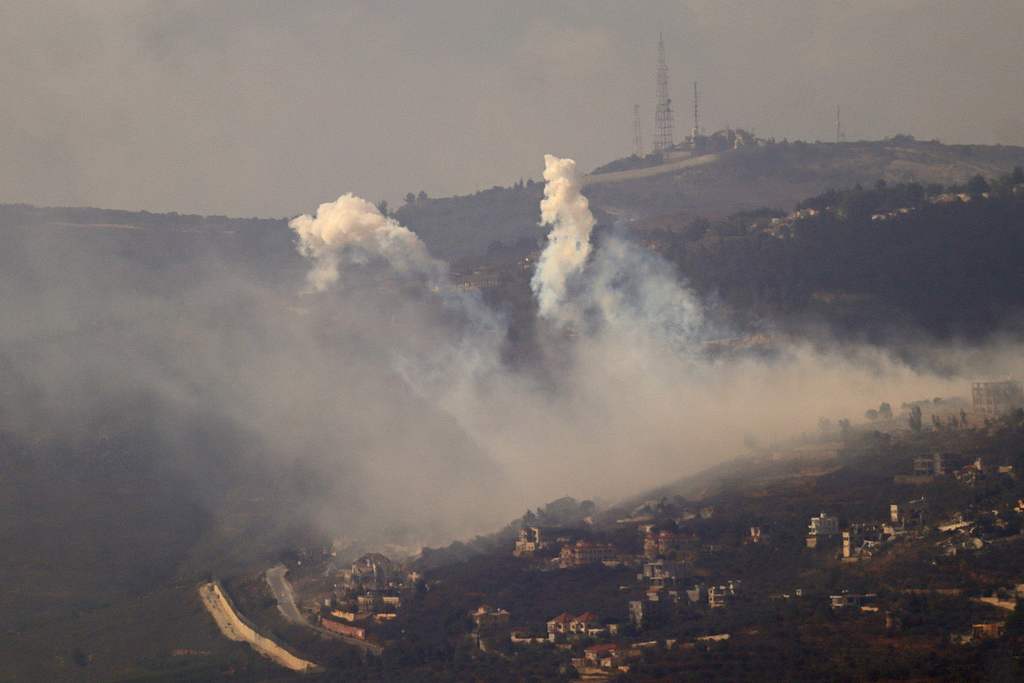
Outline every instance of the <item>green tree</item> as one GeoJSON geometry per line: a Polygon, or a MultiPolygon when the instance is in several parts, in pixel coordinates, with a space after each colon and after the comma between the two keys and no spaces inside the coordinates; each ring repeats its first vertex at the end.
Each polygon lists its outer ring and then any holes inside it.
{"type": "Polygon", "coordinates": [[[410,192],[405,195],[404,200],[405,204],[412,204],[416,201],[416,197],[414,193],[410,192]]]}
{"type": "Polygon", "coordinates": [[[984,193],[989,192],[990,188],[989,184],[983,176],[978,173],[967,182],[966,189],[969,194],[973,196],[978,196],[984,193]]]}
{"type": "Polygon", "coordinates": [[[920,406],[914,405],[911,410],[909,421],[910,428],[915,432],[921,432],[922,428],[922,412],[920,406]]]}

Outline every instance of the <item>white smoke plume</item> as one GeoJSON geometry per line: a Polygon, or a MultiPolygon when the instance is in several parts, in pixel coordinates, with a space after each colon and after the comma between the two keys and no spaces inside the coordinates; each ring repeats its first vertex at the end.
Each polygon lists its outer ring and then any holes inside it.
{"type": "Polygon", "coordinates": [[[348,192],[336,201],[320,204],[314,217],[306,214],[294,218],[289,225],[300,237],[299,252],[313,261],[314,267],[308,275],[309,284],[315,291],[324,291],[338,281],[341,262],[347,258],[358,263],[374,256],[383,258],[397,272],[423,275],[435,282],[443,279],[444,265],[430,256],[424,244],[415,234],[392,219],[384,215],[371,203],[348,192]]]}
{"type": "Polygon", "coordinates": [[[591,251],[590,236],[595,223],[587,198],[582,194],[575,161],[545,154],[545,169],[543,175],[546,182],[543,199],[540,204],[542,224],[552,226],[547,245],[541,255],[531,283],[539,305],[539,314],[544,317],[558,317],[567,292],[568,282],[573,275],[581,271],[591,251]]]}

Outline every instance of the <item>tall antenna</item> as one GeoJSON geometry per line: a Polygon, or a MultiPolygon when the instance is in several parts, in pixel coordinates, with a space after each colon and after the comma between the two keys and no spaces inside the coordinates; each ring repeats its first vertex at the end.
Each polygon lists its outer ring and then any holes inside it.
{"type": "Polygon", "coordinates": [[[699,102],[698,83],[694,80],[693,87],[693,122],[692,137],[694,141],[700,135],[699,121],[699,102]]]}
{"type": "Polygon", "coordinates": [[[841,125],[840,108],[837,104],[835,114],[836,141],[837,143],[846,141],[846,137],[841,125]]]}
{"type": "Polygon", "coordinates": [[[654,151],[661,151],[673,147],[673,116],[671,106],[671,100],[669,96],[668,70],[663,39],[659,33],[657,74],[656,78],[656,87],[657,100],[655,114],[655,134],[653,147],[654,151]]]}
{"type": "Polygon", "coordinates": [[[640,114],[640,108],[639,104],[634,104],[633,131],[633,139],[634,155],[641,158],[643,155],[642,132],[640,114]]]}

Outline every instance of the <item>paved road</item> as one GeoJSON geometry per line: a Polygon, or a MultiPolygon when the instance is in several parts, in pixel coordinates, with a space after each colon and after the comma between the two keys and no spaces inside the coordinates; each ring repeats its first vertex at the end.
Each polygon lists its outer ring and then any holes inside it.
{"type": "Polygon", "coordinates": [[[266,571],[266,579],[278,604],[278,608],[285,617],[290,622],[302,625],[330,638],[339,640],[365,651],[380,656],[384,647],[371,641],[357,639],[327,630],[311,623],[303,617],[296,605],[292,586],[285,576],[287,569],[284,565],[279,564],[266,571]]]}
{"type": "Polygon", "coordinates": [[[266,579],[277,603],[278,608],[286,619],[293,623],[309,626],[309,622],[304,619],[297,606],[292,588],[285,576],[287,569],[283,564],[279,564],[266,571],[266,579]]]}

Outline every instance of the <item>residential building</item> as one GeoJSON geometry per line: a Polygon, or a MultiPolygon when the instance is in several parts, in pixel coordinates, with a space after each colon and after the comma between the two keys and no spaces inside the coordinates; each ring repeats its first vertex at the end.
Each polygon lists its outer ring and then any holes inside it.
{"type": "Polygon", "coordinates": [[[643,581],[653,587],[658,587],[674,585],[683,579],[685,575],[685,567],[683,563],[679,562],[672,562],[664,560],[656,560],[644,563],[640,574],[638,574],[638,580],[643,581]]]}
{"type": "Polygon", "coordinates": [[[741,581],[736,580],[732,580],[723,585],[713,586],[708,588],[707,593],[708,603],[709,607],[713,609],[725,607],[738,593],[741,581]]]}
{"type": "Polygon", "coordinates": [[[828,515],[823,511],[819,516],[810,518],[809,529],[809,535],[822,536],[831,536],[839,533],[839,521],[837,517],[828,515]]]}
{"type": "Polygon", "coordinates": [[[687,600],[692,603],[699,603],[705,601],[708,595],[708,590],[705,584],[701,583],[695,585],[686,591],[687,600]]]}
{"type": "Polygon", "coordinates": [[[832,609],[841,609],[851,607],[862,607],[871,603],[877,599],[877,594],[872,593],[866,594],[861,594],[849,593],[845,591],[837,595],[830,595],[830,601],[832,609]]]}
{"type": "Polygon", "coordinates": [[[356,604],[359,612],[364,612],[371,613],[377,611],[381,603],[380,596],[374,593],[367,593],[356,597],[356,604]]]}
{"type": "Polygon", "coordinates": [[[579,637],[599,635],[604,629],[598,616],[591,612],[586,612],[574,617],[566,613],[560,614],[547,622],[548,639],[552,642],[571,637],[579,637]]]}
{"type": "Polygon", "coordinates": [[[513,553],[517,557],[525,557],[532,556],[543,547],[541,529],[538,527],[524,527],[519,530],[513,553]]]}
{"type": "Polygon", "coordinates": [[[610,643],[604,643],[587,647],[584,651],[584,660],[589,664],[603,668],[612,668],[616,663],[619,657],[620,650],[618,645],[610,643]]]}
{"type": "Polygon", "coordinates": [[[583,540],[579,540],[573,545],[567,545],[562,547],[559,557],[560,566],[564,568],[584,565],[596,562],[609,561],[615,559],[617,551],[613,545],[583,540]]]}
{"type": "Polygon", "coordinates": [[[646,613],[644,602],[641,600],[634,600],[629,602],[629,608],[630,620],[636,629],[642,629],[645,623],[646,613]]]}
{"type": "Polygon", "coordinates": [[[353,626],[325,618],[321,618],[321,627],[329,631],[345,636],[362,640],[366,640],[366,633],[365,628],[353,626]]]}
{"type": "Polygon", "coordinates": [[[828,539],[839,533],[839,521],[837,517],[828,515],[823,511],[819,516],[810,518],[806,542],[807,548],[814,548],[818,547],[823,539],[828,539]]]}
{"type": "Polygon", "coordinates": [[[667,530],[656,531],[650,530],[644,535],[644,556],[649,559],[654,559],[666,556],[680,549],[687,538],[686,535],[675,531],[667,530]]]}
{"type": "Polygon", "coordinates": [[[974,382],[972,386],[973,410],[987,417],[996,417],[1017,408],[1024,406],[1024,391],[1020,382],[1009,380],[1005,381],[985,382],[974,382]]]}
{"type": "Polygon", "coordinates": [[[923,523],[924,513],[926,506],[926,499],[922,497],[910,501],[904,504],[898,504],[894,503],[890,505],[890,520],[893,525],[903,527],[918,526],[923,523]]]}
{"type": "Polygon", "coordinates": [[[972,639],[976,640],[995,639],[1000,638],[1003,634],[1005,630],[1005,625],[1001,622],[992,622],[990,623],[977,623],[972,625],[972,639]]]}

